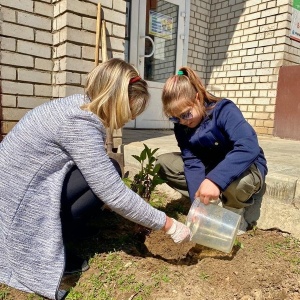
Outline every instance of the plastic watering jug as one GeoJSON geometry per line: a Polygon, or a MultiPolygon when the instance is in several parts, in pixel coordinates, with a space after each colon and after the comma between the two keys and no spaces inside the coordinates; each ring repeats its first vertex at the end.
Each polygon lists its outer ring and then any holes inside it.
{"type": "Polygon", "coordinates": [[[241,219],[241,216],[235,213],[215,204],[204,205],[197,197],[193,202],[188,214],[186,224],[191,229],[191,241],[201,245],[215,249],[226,253],[230,253],[234,244],[241,219]]]}

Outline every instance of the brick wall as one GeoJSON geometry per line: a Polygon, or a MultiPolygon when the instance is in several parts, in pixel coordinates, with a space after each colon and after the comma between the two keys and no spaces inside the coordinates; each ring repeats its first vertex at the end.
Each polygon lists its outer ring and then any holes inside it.
{"type": "Polygon", "coordinates": [[[235,101],[249,122],[259,134],[273,134],[274,118],[279,67],[284,64],[284,52],[286,48],[289,16],[287,12],[289,7],[288,1],[272,1],[241,1],[233,6],[229,5],[230,1],[222,1],[212,6],[211,27],[211,40],[209,44],[208,70],[209,87],[216,95],[228,97],[235,101]]]}
{"type": "MultiPolygon", "coordinates": [[[[300,43],[289,39],[291,14],[291,5],[289,0],[236,0],[233,5],[231,0],[214,1],[210,0],[191,0],[188,64],[195,69],[210,91],[217,95],[230,98],[239,106],[246,118],[259,134],[273,134],[278,73],[281,66],[299,64],[300,60],[299,49],[300,43]]],[[[54,97],[61,97],[75,93],[82,93],[86,74],[94,67],[96,19],[98,0],[0,0],[1,9],[0,16],[1,43],[0,48],[1,92],[1,134],[5,135],[28,110],[54,97]]],[[[106,20],[108,56],[126,58],[128,42],[126,35],[128,25],[126,8],[129,1],[119,0],[101,0],[102,8],[102,19],[106,20]]],[[[99,57],[101,62],[101,49],[99,57]]]]}
{"type": "MultiPolygon", "coordinates": [[[[52,98],[61,97],[76,93],[82,93],[86,75],[95,65],[94,61],[95,57],[96,26],[97,8],[98,0],[0,0],[1,10],[1,53],[0,57],[2,86],[1,101],[2,112],[1,129],[1,136],[5,135],[28,110],[52,98]]],[[[101,5],[102,20],[106,21],[108,57],[119,57],[124,59],[127,50],[125,37],[126,21],[126,1],[120,0],[101,0],[101,5]]],[[[101,46],[98,55],[101,63],[101,46]]]]}
{"type": "Polygon", "coordinates": [[[300,64],[300,57],[299,53],[300,43],[296,41],[289,38],[287,37],[290,33],[290,26],[292,15],[292,7],[290,6],[285,6],[281,8],[282,15],[281,13],[281,22],[283,22],[283,25],[281,30],[286,37],[285,40],[285,44],[283,60],[283,66],[298,65],[300,64]]]}
{"type": "MultiPolygon", "coordinates": [[[[82,87],[84,84],[86,75],[95,65],[94,61],[95,57],[96,25],[97,5],[98,1],[61,0],[54,3],[53,40],[54,51],[53,58],[54,63],[53,76],[53,97],[61,97],[75,93],[83,93],[82,87]]],[[[125,34],[126,12],[126,1],[117,1],[107,0],[101,1],[102,15],[102,20],[106,20],[106,27],[108,54],[108,58],[115,57],[124,58],[125,48],[124,44],[125,34]]],[[[100,63],[102,60],[101,49],[99,55],[100,63]]]]}
{"type": "Polygon", "coordinates": [[[187,61],[189,66],[195,70],[196,70],[198,75],[202,78],[204,84],[206,80],[207,59],[209,36],[209,25],[211,10],[211,0],[205,0],[201,1],[195,0],[191,0],[190,19],[189,40],[188,57],[187,61]]]}
{"type": "Polygon", "coordinates": [[[0,57],[2,94],[1,97],[2,110],[1,133],[6,134],[25,113],[33,107],[46,101],[52,94],[51,84],[52,62],[52,22],[53,12],[51,0],[36,1],[26,0],[15,0],[13,1],[1,0],[1,53],[0,57]]]}
{"type": "Polygon", "coordinates": [[[274,120],[278,74],[280,66],[287,65],[299,64],[300,56],[299,50],[300,44],[289,39],[291,14],[290,0],[266,0],[250,1],[238,0],[233,4],[230,0],[216,1],[208,1],[192,1],[191,9],[189,57],[188,62],[190,66],[194,67],[207,85],[208,90],[216,95],[230,98],[239,106],[245,117],[258,133],[272,135],[274,127],[274,120]]]}

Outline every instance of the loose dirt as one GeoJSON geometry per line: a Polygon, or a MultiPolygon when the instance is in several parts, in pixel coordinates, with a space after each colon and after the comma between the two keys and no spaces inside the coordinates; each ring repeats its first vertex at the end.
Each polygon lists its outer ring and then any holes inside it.
{"type": "MultiPolygon", "coordinates": [[[[243,248],[235,245],[231,254],[227,254],[197,245],[191,242],[183,244],[175,244],[170,238],[161,231],[153,231],[143,240],[132,234],[136,225],[124,219],[107,210],[102,218],[100,233],[91,240],[84,241],[76,245],[78,252],[90,257],[90,269],[77,277],[64,278],[64,288],[73,288],[67,299],[132,300],[236,300],[300,300],[300,242],[288,234],[275,230],[264,231],[259,229],[251,230],[238,238],[243,248]]],[[[153,200],[156,204],[179,220],[184,221],[190,205],[188,200],[166,187],[162,184],[153,200]]],[[[14,299],[18,300],[29,299],[42,299],[33,297],[29,298],[27,294],[0,285],[0,299],[14,299]]]]}

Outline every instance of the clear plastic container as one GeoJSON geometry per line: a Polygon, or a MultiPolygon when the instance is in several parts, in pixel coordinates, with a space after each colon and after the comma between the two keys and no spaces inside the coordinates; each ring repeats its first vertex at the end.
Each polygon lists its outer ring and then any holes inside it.
{"type": "Polygon", "coordinates": [[[220,206],[214,204],[204,205],[199,199],[195,199],[188,213],[186,224],[191,229],[191,241],[201,245],[215,249],[226,253],[230,253],[234,244],[241,219],[241,216],[220,206]]]}

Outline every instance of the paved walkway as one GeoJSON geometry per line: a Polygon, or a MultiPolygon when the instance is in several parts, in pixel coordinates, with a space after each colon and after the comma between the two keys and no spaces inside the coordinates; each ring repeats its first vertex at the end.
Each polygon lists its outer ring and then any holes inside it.
{"type": "MultiPolygon", "coordinates": [[[[273,174],[280,175],[280,177],[291,176],[298,178],[300,178],[300,141],[287,140],[268,136],[259,136],[259,142],[265,153],[268,162],[269,174],[273,174]]],[[[143,149],[143,143],[147,144],[150,148],[159,148],[159,153],[163,153],[173,151],[179,151],[177,145],[174,135],[172,130],[143,130],[123,129],[123,142],[125,146],[125,149],[134,151],[143,149]]],[[[125,154],[125,162],[131,162],[131,159],[125,154]]]]}
{"type": "MultiPolygon", "coordinates": [[[[260,223],[260,227],[265,228],[277,227],[284,231],[292,232],[300,239],[300,141],[296,141],[267,136],[259,136],[259,141],[260,145],[264,151],[268,164],[269,172],[266,179],[266,191],[264,197],[269,200],[261,203],[259,215],[260,223]]],[[[134,154],[139,155],[144,148],[143,143],[152,149],[159,148],[158,154],[179,150],[172,130],[151,130],[123,129],[123,133],[124,155],[125,165],[134,165],[138,166],[138,162],[130,155],[134,154]]]]}

